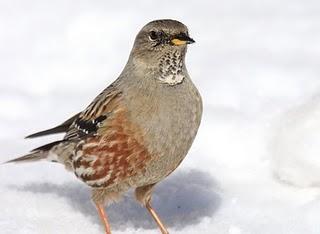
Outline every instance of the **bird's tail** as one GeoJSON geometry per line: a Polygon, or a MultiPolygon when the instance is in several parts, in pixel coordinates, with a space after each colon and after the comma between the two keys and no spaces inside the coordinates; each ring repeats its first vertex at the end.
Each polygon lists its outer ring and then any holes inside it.
{"type": "Polygon", "coordinates": [[[35,151],[37,152],[32,152],[28,154],[21,157],[16,158],[5,162],[6,163],[15,163],[28,162],[32,162],[42,160],[47,158],[48,153],[40,151],[35,151]]]}
{"type": "Polygon", "coordinates": [[[46,160],[53,161],[55,161],[54,160],[48,157],[51,156],[50,151],[52,148],[62,142],[63,141],[56,141],[42,146],[33,150],[28,154],[24,155],[24,156],[13,159],[6,162],[4,163],[16,163],[29,162],[33,162],[46,159],[46,160]]]}

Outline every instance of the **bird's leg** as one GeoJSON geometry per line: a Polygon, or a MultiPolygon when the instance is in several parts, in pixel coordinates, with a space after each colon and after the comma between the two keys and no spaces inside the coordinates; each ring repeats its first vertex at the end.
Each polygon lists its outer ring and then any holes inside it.
{"type": "Polygon", "coordinates": [[[169,234],[169,233],[162,221],[161,221],[159,216],[158,215],[152,207],[150,203],[151,203],[151,200],[149,200],[146,204],[146,208],[149,212],[157,224],[160,229],[162,233],[163,234],[169,234]]]}
{"type": "Polygon", "coordinates": [[[160,219],[158,215],[152,207],[151,204],[151,200],[152,190],[155,184],[150,184],[152,185],[148,185],[136,188],[135,192],[136,198],[143,206],[145,206],[148,211],[157,224],[163,234],[169,234],[169,233],[162,221],[160,219]]]}
{"type": "Polygon", "coordinates": [[[99,204],[96,203],[97,210],[100,218],[103,224],[105,229],[105,233],[107,234],[111,234],[110,224],[109,224],[107,215],[105,211],[103,206],[99,204]]]}

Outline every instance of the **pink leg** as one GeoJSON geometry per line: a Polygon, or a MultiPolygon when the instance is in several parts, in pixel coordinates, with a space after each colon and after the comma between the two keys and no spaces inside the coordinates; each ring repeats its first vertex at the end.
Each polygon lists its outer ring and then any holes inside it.
{"type": "Polygon", "coordinates": [[[111,234],[110,224],[109,224],[107,215],[105,211],[103,206],[96,203],[96,205],[99,216],[100,217],[105,229],[105,233],[107,234],[111,234]]]}
{"type": "Polygon", "coordinates": [[[157,224],[160,229],[162,233],[163,234],[169,234],[169,233],[162,221],[161,221],[159,217],[155,211],[152,207],[150,203],[150,201],[148,201],[146,205],[146,207],[149,212],[157,224]]]}
{"type": "Polygon", "coordinates": [[[162,234],[169,234],[169,233],[167,229],[163,223],[158,215],[152,207],[151,204],[151,199],[153,188],[155,184],[150,184],[152,185],[148,185],[136,188],[135,192],[136,198],[143,206],[145,206],[148,211],[157,224],[160,229],[162,234]]]}

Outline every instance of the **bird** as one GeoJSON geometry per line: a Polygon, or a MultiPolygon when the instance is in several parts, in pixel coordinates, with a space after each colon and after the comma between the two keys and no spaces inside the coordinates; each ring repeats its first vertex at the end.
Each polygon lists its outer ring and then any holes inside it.
{"type": "Polygon", "coordinates": [[[104,89],[83,111],[76,114],[58,126],[25,137],[32,138],[61,133],[65,134],[61,140],[55,141],[32,150],[27,155],[5,162],[9,163],[30,162],[44,160],[61,163],[79,179],[91,188],[91,199],[95,205],[106,234],[111,234],[111,229],[105,207],[118,200],[130,189],[134,189],[136,200],[148,211],[160,230],[162,234],[169,234],[168,230],[152,206],[151,200],[155,185],[171,174],[180,164],[187,154],[196,136],[201,122],[202,110],[202,99],[200,94],[190,77],[186,68],[185,59],[188,45],[195,42],[189,35],[188,28],[182,23],[176,20],[168,19],[162,19],[149,22],[138,32],[126,65],[116,80],[104,89]]]}

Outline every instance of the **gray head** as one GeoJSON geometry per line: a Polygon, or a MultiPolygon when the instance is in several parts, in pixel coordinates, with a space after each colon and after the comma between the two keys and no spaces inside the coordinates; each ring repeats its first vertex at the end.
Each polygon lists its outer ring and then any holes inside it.
{"type": "Polygon", "coordinates": [[[171,51],[177,51],[184,55],[187,45],[195,42],[189,35],[187,27],[179,21],[167,19],[163,20],[156,20],[149,23],[142,28],[136,37],[132,52],[132,55],[142,60],[145,60],[151,65],[153,61],[155,62],[164,54],[171,51]]]}
{"type": "Polygon", "coordinates": [[[149,23],[141,29],[136,38],[130,57],[130,61],[137,65],[141,71],[143,66],[145,68],[144,72],[158,73],[159,74],[154,76],[163,83],[173,85],[181,83],[184,80],[186,71],[184,68],[184,61],[187,45],[195,42],[189,35],[187,27],[179,21],[167,19],[163,20],[156,20],[149,23]]]}

